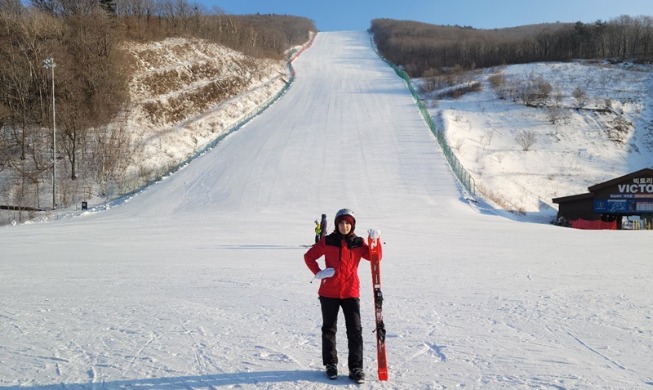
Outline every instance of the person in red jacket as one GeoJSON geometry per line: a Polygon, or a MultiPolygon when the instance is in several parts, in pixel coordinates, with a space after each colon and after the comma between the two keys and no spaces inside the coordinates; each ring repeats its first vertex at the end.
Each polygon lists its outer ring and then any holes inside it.
{"type": "Polygon", "coordinates": [[[348,344],[348,360],[349,376],[358,383],[363,383],[365,378],[363,368],[363,343],[360,313],[360,281],[358,275],[358,268],[361,258],[370,259],[368,246],[364,239],[354,233],[356,222],[353,211],[347,209],[342,209],[336,213],[334,232],[322,238],[304,254],[304,259],[307,266],[321,282],[318,293],[322,312],[322,357],[329,379],[336,379],[338,362],[336,347],[336,337],[338,313],[341,306],[345,319],[348,344]],[[324,255],[325,269],[320,269],[317,260],[324,255]]]}

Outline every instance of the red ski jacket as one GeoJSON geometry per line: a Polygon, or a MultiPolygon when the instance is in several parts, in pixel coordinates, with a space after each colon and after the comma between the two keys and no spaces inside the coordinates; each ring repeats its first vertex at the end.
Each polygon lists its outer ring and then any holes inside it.
{"type": "Polygon", "coordinates": [[[368,246],[362,238],[352,234],[344,238],[339,232],[334,232],[322,238],[305,253],[304,258],[306,265],[315,275],[321,270],[317,262],[320,257],[325,256],[325,268],[332,268],[336,271],[333,277],[322,279],[318,294],[322,297],[345,299],[346,298],[360,298],[360,281],[358,275],[358,267],[361,258],[370,259],[368,246]]]}

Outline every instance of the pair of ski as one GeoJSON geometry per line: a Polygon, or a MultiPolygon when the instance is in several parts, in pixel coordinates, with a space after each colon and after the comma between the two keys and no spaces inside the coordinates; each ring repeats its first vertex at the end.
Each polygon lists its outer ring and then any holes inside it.
{"type": "Polygon", "coordinates": [[[383,301],[383,295],[381,289],[381,284],[380,261],[382,256],[380,242],[380,231],[370,231],[368,238],[368,243],[371,267],[375,317],[376,326],[375,331],[376,334],[377,348],[378,377],[380,381],[388,381],[388,372],[385,343],[386,331],[383,319],[382,305],[383,301]]]}

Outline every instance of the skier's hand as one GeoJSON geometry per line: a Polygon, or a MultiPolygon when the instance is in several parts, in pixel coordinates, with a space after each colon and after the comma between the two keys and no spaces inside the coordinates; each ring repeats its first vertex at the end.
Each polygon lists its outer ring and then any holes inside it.
{"type": "Polygon", "coordinates": [[[324,268],[326,269],[320,271],[315,275],[315,279],[321,279],[328,278],[332,277],[335,273],[335,270],[332,268],[324,268]]]}
{"type": "Polygon", "coordinates": [[[369,237],[374,240],[380,238],[380,230],[375,228],[372,228],[368,230],[369,237]]]}

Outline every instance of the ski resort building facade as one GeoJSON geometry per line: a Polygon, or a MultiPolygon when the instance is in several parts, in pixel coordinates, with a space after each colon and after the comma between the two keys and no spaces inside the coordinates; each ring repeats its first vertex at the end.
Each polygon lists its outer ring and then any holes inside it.
{"type": "Polygon", "coordinates": [[[587,229],[652,229],[653,221],[653,169],[647,168],[589,187],[587,193],[556,198],[551,200],[559,205],[556,224],[587,229]]]}

